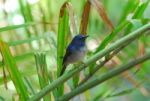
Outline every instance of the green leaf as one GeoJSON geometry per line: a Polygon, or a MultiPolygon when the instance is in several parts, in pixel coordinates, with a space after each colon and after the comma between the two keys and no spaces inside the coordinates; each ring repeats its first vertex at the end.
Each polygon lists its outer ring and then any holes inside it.
{"type": "Polygon", "coordinates": [[[127,25],[128,27],[129,22],[127,21],[122,22],[119,26],[118,24],[117,28],[113,29],[115,30],[107,36],[106,37],[101,43],[98,47],[95,52],[96,54],[99,50],[100,51],[105,48],[108,44],[109,43],[115,38],[120,31],[122,31],[122,29],[124,29],[127,25]]]}
{"type": "Polygon", "coordinates": [[[141,27],[142,25],[143,27],[142,21],[137,19],[131,19],[130,21],[133,27],[133,30],[135,30],[141,27]]]}
{"type": "MultiPolygon", "coordinates": [[[[66,8],[67,4],[67,2],[65,2],[62,6],[60,10],[59,21],[58,30],[57,45],[57,76],[59,77],[62,67],[63,57],[64,57],[65,49],[67,42],[67,38],[69,31],[69,16],[68,12],[66,8]]],[[[58,94],[59,96],[63,95],[63,89],[64,89],[63,85],[59,87],[58,90],[58,94]]]]}
{"type": "MultiPolygon", "coordinates": [[[[26,27],[37,24],[33,22],[30,22],[28,23],[17,25],[8,26],[0,28],[0,32],[13,30],[19,28],[20,28],[24,27],[22,28],[26,27]]],[[[2,34],[1,32],[0,34],[2,34]]]]}
{"type": "Polygon", "coordinates": [[[126,20],[126,19],[128,15],[129,14],[133,12],[138,6],[140,2],[139,0],[133,0],[135,1],[131,0],[127,0],[129,1],[127,2],[125,7],[123,11],[125,12],[122,12],[122,14],[120,18],[119,23],[120,23],[125,20],[126,20]]]}
{"type": "Polygon", "coordinates": [[[31,43],[33,41],[38,41],[42,39],[44,39],[48,37],[47,35],[43,35],[41,36],[37,36],[29,38],[25,40],[21,40],[13,41],[6,43],[10,46],[14,46],[26,43],[31,43]]]}
{"type": "Polygon", "coordinates": [[[80,79],[80,75],[78,74],[76,74],[73,78],[73,85],[75,89],[78,85],[80,79]]]}
{"type": "Polygon", "coordinates": [[[28,97],[28,93],[25,85],[22,79],[22,77],[19,71],[15,61],[11,53],[7,44],[1,41],[0,42],[0,51],[1,51],[4,63],[4,64],[6,67],[12,80],[17,91],[20,97],[20,99],[26,101],[28,97]]]}
{"type": "MultiPolygon", "coordinates": [[[[150,1],[150,0],[147,0],[147,1],[140,4],[139,5],[133,14],[132,19],[140,19],[143,15],[144,12],[150,1]]],[[[129,24],[127,28],[126,29],[125,33],[124,34],[126,35],[130,32],[133,27],[132,24],[129,24]]],[[[141,2],[142,2],[142,1],[141,0],[141,2]]]]}
{"type": "MultiPolygon", "coordinates": [[[[48,85],[49,83],[49,78],[47,66],[46,61],[46,57],[45,53],[38,53],[36,54],[35,55],[36,64],[37,72],[38,76],[41,89],[48,85]]],[[[51,101],[51,94],[49,93],[45,96],[44,96],[43,100],[44,98],[44,101],[51,101]]]]}
{"type": "Polygon", "coordinates": [[[31,94],[36,94],[35,91],[35,89],[34,89],[32,84],[31,83],[26,76],[25,78],[24,76],[24,80],[27,86],[27,87],[29,90],[31,94]]]}
{"type": "Polygon", "coordinates": [[[101,101],[102,99],[104,100],[104,99],[111,98],[111,97],[118,97],[118,96],[121,96],[132,93],[136,88],[132,88],[132,89],[121,90],[123,91],[117,92],[117,93],[114,93],[112,92],[111,94],[109,94],[102,98],[100,98],[101,101]],[[113,93],[113,94],[112,93],[113,93]]]}
{"type": "Polygon", "coordinates": [[[5,101],[5,99],[4,98],[0,96],[0,101],[5,101]]]}
{"type": "Polygon", "coordinates": [[[69,31],[69,16],[66,8],[65,8],[67,4],[68,3],[64,3],[60,11],[59,22],[58,30],[57,45],[57,62],[58,68],[57,66],[58,70],[57,73],[58,71],[58,77],[60,72],[61,71],[63,58],[62,58],[64,55],[67,42],[67,35],[69,31]]]}

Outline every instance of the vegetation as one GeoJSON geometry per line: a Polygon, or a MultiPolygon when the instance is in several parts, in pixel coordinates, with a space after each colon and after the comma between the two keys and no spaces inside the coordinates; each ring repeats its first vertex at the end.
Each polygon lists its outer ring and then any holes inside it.
{"type": "Polygon", "coordinates": [[[80,101],[98,101],[102,100],[109,101],[121,101],[122,99],[128,101],[148,101],[150,96],[149,85],[150,81],[149,77],[150,71],[149,67],[150,63],[150,41],[149,43],[150,35],[150,12],[149,14],[150,6],[150,0],[73,0],[2,0],[0,3],[0,101],[37,101],[42,99],[45,101],[65,101],[69,100],[80,101]],[[73,37],[79,33],[82,34],[89,35],[87,43],[88,52],[83,63],[70,64],[62,77],[58,77],[62,67],[62,62],[66,47],[73,37]]]}

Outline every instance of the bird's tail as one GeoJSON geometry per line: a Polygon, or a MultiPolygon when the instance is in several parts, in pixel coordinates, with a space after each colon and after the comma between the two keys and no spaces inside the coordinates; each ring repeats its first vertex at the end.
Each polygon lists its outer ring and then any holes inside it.
{"type": "Polygon", "coordinates": [[[65,64],[64,63],[59,76],[62,76],[66,69],[67,65],[65,64]]]}

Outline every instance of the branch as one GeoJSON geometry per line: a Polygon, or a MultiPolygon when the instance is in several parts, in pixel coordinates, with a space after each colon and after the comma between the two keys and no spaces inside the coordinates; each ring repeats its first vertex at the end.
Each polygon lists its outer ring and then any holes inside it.
{"type": "Polygon", "coordinates": [[[90,71],[92,72],[88,74],[79,84],[79,86],[80,86],[90,79],[101,67],[105,65],[105,63],[106,63],[110,60],[118,53],[129,44],[130,44],[130,41],[126,43],[120,47],[118,49],[114,50],[112,54],[110,54],[108,58],[104,58],[106,59],[100,63],[100,64],[95,66],[93,71],[90,71]]]}
{"type": "Polygon", "coordinates": [[[103,83],[105,81],[110,79],[123,72],[124,72],[129,69],[133,68],[134,66],[147,60],[150,59],[150,53],[148,53],[141,57],[139,57],[136,59],[131,61],[126,64],[124,64],[120,66],[119,67],[112,70],[102,75],[97,77],[98,78],[94,78],[80,86],[69,93],[63,96],[56,100],[61,101],[67,101],[73,97],[85,91],[98,85],[99,84],[103,83]]]}
{"type": "Polygon", "coordinates": [[[140,33],[148,29],[149,27],[150,29],[150,23],[149,23],[145,25],[135,31],[130,33],[124,37],[115,42],[106,48],[98,52],[89,59],[86,62],[85,60],[85,64],[82,64],[70,72],[66,74],[65,74],[56,80],[54,81],[49,85],[44,88],[39,92],[35,95],[30,98],[29,101],[36,101],[38,100],[54,89],[69,79],[77,73],[79,72],[92,63],[96,62],[99,59],[103,57],[112,51],[121,46],[125,43],[130,41],[132,42],[134,38],[136,38],[142,35],[144,33],[140,33]]]}

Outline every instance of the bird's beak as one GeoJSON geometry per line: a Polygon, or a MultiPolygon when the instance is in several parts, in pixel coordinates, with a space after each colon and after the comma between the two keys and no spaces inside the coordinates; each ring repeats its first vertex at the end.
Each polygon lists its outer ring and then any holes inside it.
{"type": "Polygon", "coordinates": [[[90,36],[88,34],[87,36],[86,34],[85,39],[90,36]]]}

